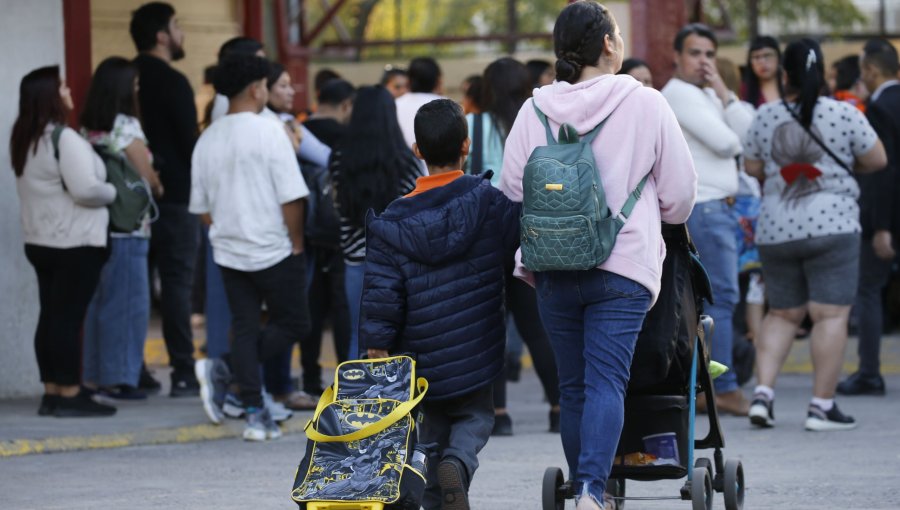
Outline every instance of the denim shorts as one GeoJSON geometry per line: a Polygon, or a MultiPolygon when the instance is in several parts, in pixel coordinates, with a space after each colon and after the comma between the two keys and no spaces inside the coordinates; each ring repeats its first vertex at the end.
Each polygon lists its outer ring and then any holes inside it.
{"type": "Polygon", "coordinates": [[[825,236],[771,245],[759,245],[767,297],[772,309],[785,309],[801,307],[810,302],[823,304],[849,306],[853,304],[856,296],[859,276],[860,233],[825,236]]]}

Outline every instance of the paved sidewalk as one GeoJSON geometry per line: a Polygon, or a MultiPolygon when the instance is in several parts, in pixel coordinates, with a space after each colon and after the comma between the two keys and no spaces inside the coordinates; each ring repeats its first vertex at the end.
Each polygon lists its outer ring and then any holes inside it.
{"type": "MultiPolygon", "coordinates": [[[[211,425],[204,414],[198,398],[169,398],[165,386],[161,394],[144,401],[122,403],[116,416],[105,418],[79,419],[61,419],[37,416],[38,398],[0,400],[0,458],[43,453],[116,448],[131,446],[186,443],[236,437],[242,433],[242,421],[230,420],[220,426],[211,425]]],[[[786,373],[807,374],[811,372],[808,341],[796,341],[788,361],[786,373]]],[[[885,337],[883,349],[883,367],[886,375],[900,375],[900,336],[885,337]]],[[[283,425],[287,434],[301,433],[312,412],[301,412],[283,425]]],[[[330,337],[324,343],[326,352],[323,356],[327,379],[334,364],[334,358],[330,348],[330,337]]],[[[845,372],[849,373],[856,367],[855,340],[848,346],[845,372]]],[[[150,365],[156,376],[165,385],[168,381],[168,368],[150,365]]],[[[900,383],[893,377],[888,384],[889,395],[900,395],[900,383]]],[[[158,363],[167,361],[163,358],[153,360],[158,363]]],[[[154,348],[151,340],[148,352],[154,348]]]]}
{"type": "MultiPolygon", "coordinates": [[[[277,441],[251,444],[237,439],[83,451],[51,455],[30,455],[0,459],[0,509],[85,510],[120,508],[155,510],[160,508],[221,509],[297,509],[290,501],[291,484],[306,445],[302,434],[291,434],[277,441]]],[[[840,407],[860,420],[858,431],[814,433],[802,430],[812,384],[810,375],[787,375],[779,380],[776,401],[777,427],[763,431],[750,426],[746,418],[723,417],[726,444],[725,457],[742,459],[746,473],[747,489],[745,509],[819,510],[823,509],[892,510],[900,509],[900,430],[895,423],[900,413],[900,376],[888,376],[889,394],[885,397],[840,398],[840,407]]],[[[514,422],[515,436],[492,438],[479,456],[480,466],[470,490],[472,508],[479,510],[540,510],[541,480],[545,467],[565,465],[559,436],[547,432],[547,409],[534,370],[525,370],[520,384],[509,384],[509,409],[514,422]]],[[[684,481],[627,482],[627,495],[640,497],[675,497],[684,481]]],[[[628,501],[627,510],[690,510],[690,501],[628,501]]],[[[183,405],[160,398],[158,414],[183,405]]],[[[80,423],[65,421],[66,426],[79,430],[101,420],[80,423]]],[[[721,495],[717,494],[713,508],[724,509],[721,495]]],[[[575,508],[571,500],[565,508],[575,508]]]]}

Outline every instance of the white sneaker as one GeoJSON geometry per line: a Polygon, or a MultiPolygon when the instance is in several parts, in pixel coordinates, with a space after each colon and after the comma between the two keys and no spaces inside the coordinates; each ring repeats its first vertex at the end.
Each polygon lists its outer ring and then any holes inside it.
{"type": "Polygon", "coordinates": [[[221,408],[214,402],[214,385],[212,373],[214,365],[213,360],[207,359],[198,359],[195,363],[194,371],[200,387],[200,396],[203,407],[206,414],[212,423],[217,424],[221,424],[224,419],[224,415],[221,408]]]}
{"type": "Polygon", "coordinates": [[[262,441],[280,438],[283,435],[280,429],[273,419],[268,409],[257,409],[252,412],[246,412],[246,416],[247,424],[243,432],[243,439],[249,441],[262,441]]]}
{"type": "Polygon", "coordinates": [[[271,394],[267,392],[263,392],[263,398],[264,406],[270,413],[273,420],[279,423],[288,420],[293,416],[293,412],[281,403],[274,400],[271,394]]]}

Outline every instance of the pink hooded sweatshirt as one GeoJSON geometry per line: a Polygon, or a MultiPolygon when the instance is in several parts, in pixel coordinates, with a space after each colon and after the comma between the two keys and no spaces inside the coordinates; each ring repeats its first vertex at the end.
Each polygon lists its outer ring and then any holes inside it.
{"type": "MultiPolygon", "coordinates": [[[[661,222],[679,224],[687,221],[696,199],[697,177],[687,143],[671,108],[658,91],[642,85],[629,75],[605,75],[576,84],[557,82],[534,91],[533,102],[547,115],[552,132],[556,137],[561,122],[572,124],[582,137],[609,116],[608,121],[591,144],[609,208],[615,216],[644,175],[651,174],[640,198],[619,234],[610,257],[599,267],[638,282],[650,290],[654,304],[660,291],[662,266],[666,252],[661,233],[661,222]]],[[[546,132],[529,99],[522,107],[506,141],[499,187],[512,201],[523,201],[522,183],[524,166],[535,147],[547,145],[546,132]]],[[[533,276],[521,265],[521,251],[516,254],[516,275],[533,285],[533,276]]]]}

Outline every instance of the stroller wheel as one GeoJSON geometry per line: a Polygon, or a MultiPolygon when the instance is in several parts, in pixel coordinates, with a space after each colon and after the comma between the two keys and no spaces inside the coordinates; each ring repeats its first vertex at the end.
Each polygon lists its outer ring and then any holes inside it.
{"type": "Polygon", "coordinates": [[[692,510],[710,510],[712,507],[714,491],[712,485],[712,480],[709,473],[706,468],[700,467],[695,467],[692,472],[691,489],[692,510]]]}
{"type": "Polygon", "coordinates": [[[713,470],[712,462],[707,458],[700,457],[695,460],[694,468],[702,467],[708,471],[711,479],[714,480],[715,476],[713,470]]]}
{"type": "Polygon", "coordinates": [[[564,483],[564,478],[562,470],[556,467],[550,467],[545,470],[542,485],[542,510],[564,510],[565,503],[565,499],[560,493],[560,488],[564,483]]]}
{"type": "Polygon", "coordinates": [[[736,459],[728,459],[725,464],[724,469],[724,498],[726,510],[742,510],[744,499],[745,484],[742,463],[736,459]]]}

